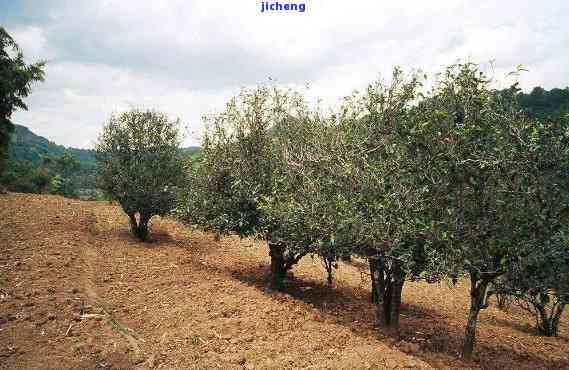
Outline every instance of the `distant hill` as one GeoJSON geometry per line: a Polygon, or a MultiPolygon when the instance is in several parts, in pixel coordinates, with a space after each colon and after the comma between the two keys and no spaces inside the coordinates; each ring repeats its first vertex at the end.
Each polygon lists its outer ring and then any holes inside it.
{"type": "MultiPolygon", "coordinates": [[[[71,154],[75,160],[79,162],[79,168],[72,175],[79,189],[86,190],[91,190],[96,188],[96,164],[95,151],[91,149],[82,149],[67,147],[55,143],[45,138],[34,133],[27,127],[20,125],[15,125],[15,131],[12,137],[12,142],[9,149],[9,162],[12,169],[15,174],[15,178],[21,178],[24,174],[38,170],[44,166],[43,157],[59,157],[66,153],[71,154]]],[[[182,148],[181,152],[185,156],[189,156],[195,159],[199,157],[202,147],[191,146],[191,147],[182,148]]]]}
{"type": "Polygon", "coordinates": [[[47,155],[54,156],[59,156],[67,152],[71,154],[83,166],[94,167],[96,162],[94,150],[87,149],[67,148],[64,146],[55,144],[47,139],[34,133],[25,126],[15,125],[15,130],[10,147],[10,159],[15,160],[26,160],[38,165],[42,163],[42,157],[47,155]]]}
{"type": "MultiPolygon", "coordinates": [[[[26,160],[32,162],[33,164],[40,165],[42,161],[42,157],[47,155],[54,156],[59,156],[67,152],[71,154],[80,163],[82,167],[94,167],[96,164],[95,151],[91,149],[79,149],[56,144],[43,137],[36,134],[26,127],[21,125],[15,125],[15,130],[10,148],[10,159],[15,160],[26,160]]],[[[202,148],[198,146],[191,146],[182,149],[183,154],[193,156],[201,152],[202,148]]]]}
{"type": "Polygon", "coordinates": [[[181,149],[183,154],[193,156],[201,152],[202,150],[202,148],[198,146],[191,146],[189,147],[183,148],[181,149]]]}

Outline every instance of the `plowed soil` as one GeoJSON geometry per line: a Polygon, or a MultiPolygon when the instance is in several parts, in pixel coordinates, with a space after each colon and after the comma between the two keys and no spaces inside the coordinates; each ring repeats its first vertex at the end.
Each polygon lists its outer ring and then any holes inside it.
{"type": "Polygon", "coordinates": [[[0,368],[13,369],[208,369],[213,368],[278,369],[457,368],[518,369],[569,368],[569,317],[564,317],[559,338],[546,338],[535,335],[532,316],[514,306],[504,313],[492,306],[481,313],[475,359],[470,362],[461,361],[459,352],[468,306],[468,281],[453,286],[410,281],[404,288],[401,337],[395,339],[375,326],[375,308],[369,301],[369,287],[365,266],[361,261],[340,264],[332,287],[326,286],[324,270],[319,260],[306,257],[293,271],[287,282],[286,294],[267,290],[268,260],[266,247],[262,242],[229,237],[216,240],[214,236],[190,229],[168,219],[154,219],[151,243],[140,243],[129,235],[127,218],[118,207],[100,202],[85,202],[53,196],[9,194],[0,196],[0,368]]]}

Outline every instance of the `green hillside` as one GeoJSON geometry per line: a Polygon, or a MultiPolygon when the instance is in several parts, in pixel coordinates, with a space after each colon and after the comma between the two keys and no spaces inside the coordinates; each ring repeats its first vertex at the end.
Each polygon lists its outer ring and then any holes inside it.
{"type": "MultiPolygon", "coordinates": [[[[60,156],[67,152],[71,154],[82,166],[94,166],[96,162],[94,150],[88,149],[80,149],[62,146],[54,143],[45,138],[34,133],[26,127],[21,125],[15,125],[15,130],[10,148],[10,159],[15,160],[26,160],[36,164],[41,164],[43,156],[49,155],[52,156],[60,156]]],[[[197,146],[191,146],[182,149],[183,154],[193,156],[201,152],[201,147],[197,146]]]]}
{"type": "Polygon", "coordinates": [[[11,168],[17,170],[24,168],[41,168],[44,164],[44,158],[51,157],[60,157],[66,153],[70,154],[78,162],[78,166],[73,172],[73,178],[79,189],[92,189],[96,188],[95,168],[96,169],[95,151],[88,149],[67,148],[64,146],[55,144],[47,139],[34,133],[25,126],[15,125],[15,130],[9,150],[9,159],[11,168]]]}
{"type": "MultiPolygon", "coordinates": [[[[38,192],[45,181],[57,171],[53,169],[54,163],[46,164],[46,158],[60,158],[65,155],[71,155],[77,163],[73,168],[69,177],[80,194],[91,193],[97,188],[96,181],[96,164],[95,151],[91,149],[82,149],[66,147],[55,143],[33,132],[27,127],[20,125],[15,125],[15,129],[9,149],[9,155],[8,170],[1,181],[10,191],[25,192],[38,192]]],[[[192,146],[181,149],[182,156],[189,156],[194,159],[199,158],[201,147],[192,146]]]]}
{"type": "Polygon", "coordinates": [[[95,166],[95,154],[93,150],[85,149],[67,148],[64,146],[55,144],[47,139],[34,133],[25,126],[15,125],[15,131],[12,137],[12,142],[10,146],[10,160],[26,160],[38,165],[42,163],[42,158],[47,155],[52,156],[60,156],[67,152],[71,154],[81,165],[88,166],[95,166]]]}

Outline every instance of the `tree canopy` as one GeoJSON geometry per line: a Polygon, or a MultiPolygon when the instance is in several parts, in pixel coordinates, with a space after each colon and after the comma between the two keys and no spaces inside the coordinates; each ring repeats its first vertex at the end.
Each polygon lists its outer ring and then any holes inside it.
{"type": "Polygon", "coordinates": [[[446,278],[455,280],[462,275],[468,276],[471,284],[470,312],[466,329],[463,355],[468,358],[473,352],[478,314],[487,307],[492,291],[490,287],[499,277],[510,276],[519,291],[542,285],[544,295],[566,291],[564,287],[555,286],[543,277],[554,273],[545,266],[559,266],[565,254],[543,252],[547,250],[567,251],[564,217],[569,200],[567,131],[563,119],[536,119],[529,116],[520,103],[522,96],[516,84],[510,90],[500,92],[492,88],[493,82],[474,63],[460,63],[447,67],[428,91],[423,86],[424,77],[417,73],[406,75],[397,67],[389,80],[377,80],[364,90],[346,97],[338,109],[329,111],[309,107],[299,92],[266,87],[244,91],[228,103],[225,112],[209,117],[202,161],[193,173],[186,195],[179,203],[178,214],[184,221],[216,232],[263,239],[267,242],[271,264],[271,287],[281,290],[286,272],[306,254],[319,255],[329,265],[343,255],[368,259],[372,284],[372,298],[378,305],[378,319],[381,324],[398,331],[402,290],[407,279],[425,279],[430,282],[446,278]],[[518,271],[543,270],[541,275],[532,273],[541,283],[521,284],[513,268],[517,263],[518,271]],[[558,256],[554,263],[536,262],[536,256],[558,256]]]}
{"type": "Polygon", "coordinates": [[[170,121],[167,116],[158,112],[133,110],[119,115],[113,115],[104,127],[96,146],[97,171],[100,188],[113,199],[117,200],[130,219],[132,232],[141,240],[146,240],[148,236],[148,224],[153,215],[164,215],[175,206],[175,192],[178,186],[183,185],[185,170],[184,163],[181,158],[179,149],[180,143],[179,121],[170,121]]]}
{"type": "Polygon", "coordinates": [[[32,83],[36,81],[43,81],[44,77],[44,70],[45,62],[41,61],[33,64],[26,64],[23,54],[14,40],[7,32],[4,28],[0,26],[0,133],[0,175],[4,172],[6,159],[8,154],[8,148],[14,127],[10,119],[13,112],[18,109],[28,110],[24,100],[31,92],[32,83]]]}

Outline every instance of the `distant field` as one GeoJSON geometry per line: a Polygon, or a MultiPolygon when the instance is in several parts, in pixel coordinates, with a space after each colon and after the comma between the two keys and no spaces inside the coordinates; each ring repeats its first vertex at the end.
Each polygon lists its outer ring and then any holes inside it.
{"type": "Polygon", "coordinates": [[[127,219],[120,209],[103,202],[85,202],[53,196],[9,194],[0,197],[0,368],[36,369],[153,368],[176,369],[243,368],[348,369],[381,368],[421,368],[556,369],[569,368],[569,317],[564,317],[558,338],[539,337],[534,334],[532,317],[514,306],[507,314],[492,307],[481,312],[475,359],[471,362],[460,361],[459,354],[468,306],[468,282],[460,282],[454,289],[442,284],[411,282],[403,289],[402,337],[396,340],[375,327],[375,308],[369,301],[369,289],[365,266],[356,260],[351,264],[341,264],[332,287],[325,286],[325,272],[318,259],[305,258],[293,271],[294,275],[287,282],[287,295],[266,290],[269,261],[264,244],[255,241],[224,238],[216,242],[213,236],[189,229],[169,219],[154,219],[152,243],[142,244],[131,237],[127,229],[127,219]]]}

